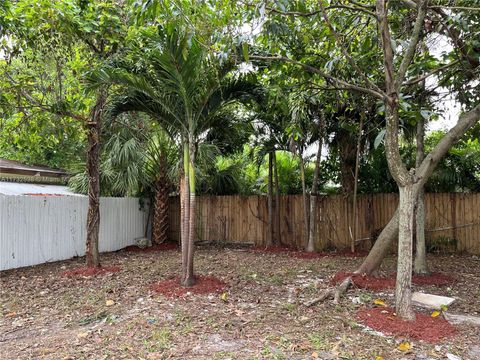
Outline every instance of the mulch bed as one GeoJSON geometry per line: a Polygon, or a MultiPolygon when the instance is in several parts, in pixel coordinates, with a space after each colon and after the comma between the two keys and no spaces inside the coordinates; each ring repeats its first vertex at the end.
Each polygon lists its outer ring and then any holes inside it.
{"type": "MultiPolygon", "coordinates": [[[[361,274],[356,274],[344,272],[337,272],[330,282],[335,285],[351,275],[353,284],[359,288],[377,291],[395,287],[396,283],[396,273],[394,273],[388,277],[384,278],[369,276],[361,274]]],[[[441,273],[431,273],[430,275],[422,276],[413,275],[412,279],[412,283],[416,285],[428,285],[443,286],[451,284],[455,282],[455,279],[448,275],[441,273]]]]}
{"type": "Polygon", "coordinates": [[[176,298],[184,296],[188,293],[195,294],[205,294],[221,292],[227,287],[227,284],[215,277],[199,275],[195,276],[196,282],[193,286],[185,287],[180,284],[180,278],[176,277],[164,280],[150,285],[150,288],[155,292],[163,295],[167,297],[176,298]]]}
{"type": "Polygon", "coordinates": [[[388,335],[398,335],[425,341],[429,343],[436,343],[455,335],[457,329],[441,317],[434,318],[428,315],[420,313],[416,313],[416,321],[405,321],[396,316],[395,309],[386,307],[379,307],[370,309],[366,308],[359,309],[355,317],[365,325],[375,330],[388,335]]]}
{"type": "Polygon", "coordinates": [[[128,246],[123,249],[124,251],[138,253],[148,253],[161,251],[176,250],[178,249],[178,245],[175,243],[164,243],[160,244],[156,244],[152,246],[144,248],[139,247],[135,245],[128,246]]]}
{"type": "Polygon", "coordinates": [[[121,271],[121,268],[117,266],[112,266],[108,267],[82,267],[69,270],[62,272],[61,275],[63,277],[90,277],[100,275],[104,275],[110,273],[115,273],[121,271]]]}

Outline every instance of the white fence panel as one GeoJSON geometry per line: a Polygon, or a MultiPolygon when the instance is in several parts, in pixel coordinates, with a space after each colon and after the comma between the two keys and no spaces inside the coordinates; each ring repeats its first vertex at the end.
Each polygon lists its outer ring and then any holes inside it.
{"type": "MultiPolygon", "coordinates": [[[[86,221],[88,202],[87,197],[73,196],[49,197],[35,196],[0,196],[0,270],[3,270],[67,259],[76,256],[83,256],[85,252],[86,221]]],[[[147,219],[147,212],[140,209],[139,198],[100,198],[100,224],[99,247],[101,252],[113,251],[118,250],[134,243],[134,239],[143,236],[147,219]]]]}

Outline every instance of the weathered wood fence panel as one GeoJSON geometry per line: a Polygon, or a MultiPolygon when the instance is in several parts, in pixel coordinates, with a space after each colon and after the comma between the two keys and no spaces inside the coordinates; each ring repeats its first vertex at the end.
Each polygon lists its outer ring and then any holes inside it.
{"type": "MultiPolygon", "coordinates": [[[[268,237],[268,215],[267,200],[265,196],[198,196],[196,239],[203,241],[221,241],[229,243],[249,243],[261,246],[266,244],[268,237]]],[[[442,250],[463,251],[480,255],[480,193],[426,194],[426,225],[428,246],[442,250]]],[[[353,212],[350,199],[340,195],[318,197],[316,219],[316,249],[321,250],[332,248],[345,249],[350,247],[353,212]]],[[[357,248],[365,250],[369,249],[380,232],[395,212],[398,202],[398,194],[373,194],[359,196],[357,208],[357,248]]],[[[281,196],[280,205],[281,225],[280,223],[281,240],[284,245],[301,248],[305,247],[306,237],[304,227],[303,200],[301,195],[281,196]]],[[[178,241],[180,234],[180,206],[178,197],[172,197],[170,201],[170,239],[178,241]]]]}

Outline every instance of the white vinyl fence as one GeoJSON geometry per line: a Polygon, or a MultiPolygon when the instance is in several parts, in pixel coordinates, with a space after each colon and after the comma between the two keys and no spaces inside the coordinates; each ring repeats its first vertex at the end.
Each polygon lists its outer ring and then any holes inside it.
{"type": "MultiPolygon", "coordinates": [[[[3,270],[67,259],[76,256],[83,256],[85,252],[86,222],[88,202],[88,198],[84,196],[0,196],[0,270],[3,270]]],[[[135,238],[143,237],[147,218],[147,211],[140,209],[139,198],[100,198],[100,227],[99,248],[101,252],[105,252],[118,250],[134,243],[135,238]]]]}

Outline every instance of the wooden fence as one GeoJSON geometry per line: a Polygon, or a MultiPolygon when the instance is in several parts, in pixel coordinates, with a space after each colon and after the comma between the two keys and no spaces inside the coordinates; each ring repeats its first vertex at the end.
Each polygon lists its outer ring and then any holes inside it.
{"type": "MultiPolygon", "coordinates": [[[[268,237],[268,219],[267,200],[265,196],[198,196],[196,239],[202,241],[216,241],[230,243],[249,243],[258,246],[264,245],[268,237]]],[[[447,250],[472,253],[480,255],[480,193],[439,193],[441,194],[426,194],[426,234],[428,247],[443,251],[447,250]]],[[[316,238],[315,246],[318,251],[331,248],[340,249],[350,248],[350,232],[352,213],[349,199],[342,196],[321,196],[317,201],[316,238]]],[[[358,196],[357,249],[367,250],[371,247],[375,239],[394,213],[398,203],[398,194],[374,194],[358,196]]],[[[303,204],[301,195],[281,196],[280,204],[281,224],[280,223],[281,240],[284,245],[303,248],[305,244],[303,204]]],[[[169,211],[170,225],[170,239],[179,240],[180,220],[179,197],[171,197],[169,211]]]]}

